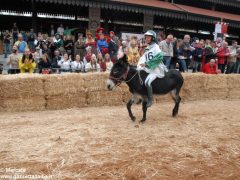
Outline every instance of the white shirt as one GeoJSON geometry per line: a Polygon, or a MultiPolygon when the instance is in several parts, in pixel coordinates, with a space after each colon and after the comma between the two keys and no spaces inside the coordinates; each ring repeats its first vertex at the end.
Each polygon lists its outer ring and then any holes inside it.
{"type": "Polygon", "coordinates": [[[64,59],[60,59],[62,60],[58,61],[58,65],[59,65],[61,69],[68,70],[70,70],[71,65],[70,60],[64,61],[64,59]]]}
{"type": "Polygon", "coordinates": [[[113,66],[113,65],[112,61],[108,61],[110,62],[106,62],[106,69],[109,73],[110,72],[113,66]]]}
{"type": "Polygon", "coordinates": [[[86,64],[85,69],[87,72],[92,70],[93,71],[100,72],[100,66],[97,62],[95,66],[94,64],[93,67],[90,62],[86,64]]]}
{"type": "Polygon", "coordinates": [[[79,61],[81,62],[72,61],[74,62],[71,62],[71,69],[74,71],[79,70],[83,70],[84,67],[83,62],[79,61]]]}

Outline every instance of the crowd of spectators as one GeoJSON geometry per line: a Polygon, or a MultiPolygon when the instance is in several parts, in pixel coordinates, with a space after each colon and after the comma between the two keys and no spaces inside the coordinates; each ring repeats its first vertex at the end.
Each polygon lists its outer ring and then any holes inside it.
{"type": "MultiPolygon", "coordinates": [[[[113,31],[105,32],[103,28],[98,28],[95,35],[86,30],[86,33],[78,33],[76,37],[71,34],[71,29],[64,29],[62,23],[56,30],[52,24],[48,34],[41,33],[35,34],[33,28],[29,32],[19,31],[15,22],[11,30],[2,32],[4,48],[4,55],[10,68],[7,72],[11,74],[20,73],[31,73],[35,72],[44,74],[70,72],[101,72],[110,71],[117,58],[118,51],[124,52],[128,57],[129,64],[135,68],[146,47],[145,39],[138,39],[137,36],[128,36],[124,39],[117,37],[113,31]]],[[[215,41],[199,39],[196,37],[191,38],[189,35],[185,35],[182,40],[170,34],[163,38],[158,38],[158,44],[163,53],[163,61],[168,69],[177,69],[183,72],[197,72],[201,72],[213,74],[224,73],[240,73],[240,50],[237,41],[233,41],[229,47],[227,41],[219,39],[215,41]]]]}

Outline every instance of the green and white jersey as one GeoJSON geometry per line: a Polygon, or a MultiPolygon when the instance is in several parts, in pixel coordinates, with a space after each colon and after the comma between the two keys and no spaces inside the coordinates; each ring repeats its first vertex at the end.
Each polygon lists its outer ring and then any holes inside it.
{"type": "Polygon", "coordinates": [[[163,61],[163,54],[159,47],[156,43],[154,43],[146,47],[145,51],[143,55],[140,59],[138,63],[138,69],[141,70],[141,69],[144,70],[149,73],[164,73],[164,71],[167,71],[166,67],[164,65],[162,59],[163,61]],[[140,64],[145,64],[146,67],[141,67],[140,64]]]}

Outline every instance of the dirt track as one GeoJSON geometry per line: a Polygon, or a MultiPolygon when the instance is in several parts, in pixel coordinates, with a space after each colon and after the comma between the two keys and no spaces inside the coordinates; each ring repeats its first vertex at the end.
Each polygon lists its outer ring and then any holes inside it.
{"type": "MultiPolygon", "coordinates": [[[[239,179],[240,175],[240,101],[217,100],[213,101],[186,102],[181,104],[178,118],[171,118],[172,103],[154,104],[148,112],[148,119],[145,124],[132,123],[128,117],[127,111],[124,106],[95,108],[71,109],[66,110],[35,112],[13,113],[0,113],[0,120],[0,169],[10,168],[26,168],[26,174],[39,174],[52,175],[54,180],[59,179],[151,179],[239,179]]],[[[134,106],[133,111],[139,121],[142,117],[141,106],[134,106]]],[[[5,173],[0,171],[0,175],[5,173]]]]}

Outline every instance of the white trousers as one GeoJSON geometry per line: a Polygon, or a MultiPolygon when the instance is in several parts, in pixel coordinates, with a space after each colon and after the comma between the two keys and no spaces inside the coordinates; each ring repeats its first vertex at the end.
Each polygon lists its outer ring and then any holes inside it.
{"type": "Polygon", "coordinates": [[[150,73],[147,77],[145,81],[145,86],[150,86],[153,81],[157,78],[157,75],[155,73],[153,74],[150,73]]]}
{"type": "Polygon", "coordinates": [[[165,70],[166,72],[168,71],[164,64],[161,64],[153,70],[149,70],[148,72],[149,74],[146,79],[145,82],[146,87],[147,85],[150,86],[153,81],[157,78],[163,78],[165,75],[165,70]]]}

